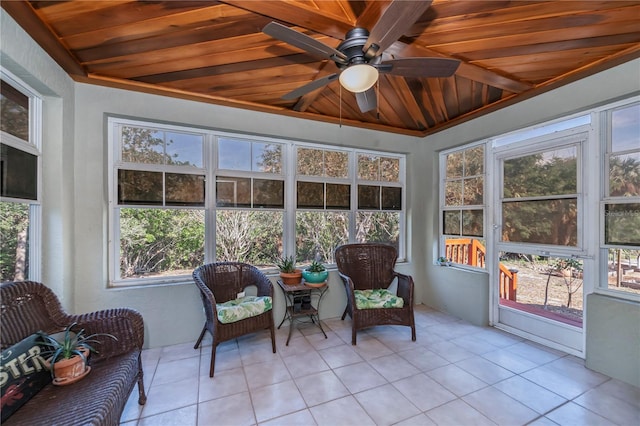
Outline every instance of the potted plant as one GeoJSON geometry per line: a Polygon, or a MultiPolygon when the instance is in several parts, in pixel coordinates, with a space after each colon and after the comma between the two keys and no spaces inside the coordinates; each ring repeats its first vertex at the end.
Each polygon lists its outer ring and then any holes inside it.
{"type": "Polygon", "coordinates": [[[451,266],[451,261],[445,257],[438,257],[437,261],[438,265],[443,266],[451,266]]]}
{"type": "Polygon", "coordinates": [[[302,275],[306,283],[316,284],[325,282],[328,276],[328,272],[323,264],[315,260],[309,265],[309,266],[302,271],[302,275]]]}
{"type": "Polygon", "coordinates": [[[285,257],[283,256],[276,261],[276,265],[280,271],[280,277],[283,283],[289,285],[295,285],[300,283],[302,279],[302,271],[296,268],[295,264],[295,260],[293,256],[289,256],[285,257]]]}
{"type": "Polygon", "coordinates": [[[71,330],[78,324],[74,323],[65,328],[63,332],[52,335],[40,332],[41,342],[50,349],[43,350],[43,356],[51,355],[46,360],[46,366],[51,372],[54,385],[65,385],[77,382],[89,373],[91,368],[87,364],[87,362],[90,352],[97,352],[92,345],[99,342],[95,337],[104,336],[117,340],[114,335],[103,333],[96,333],[85,336],[85,330],[83,329],[76,333],[71,330]]]}

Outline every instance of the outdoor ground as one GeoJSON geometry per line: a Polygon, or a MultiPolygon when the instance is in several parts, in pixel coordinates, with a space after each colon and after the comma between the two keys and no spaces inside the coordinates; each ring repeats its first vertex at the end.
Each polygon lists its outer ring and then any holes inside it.
{"type": "MultiPolygon", "coordinates": [[[[502,263],[509,268],[518,270],[518,281],[516,297],[518,303],[526,304],[552,312],[581,322],[583,314],[583,294],[582,279],[575,276],[571,279],[567,277],[566,278],[557,273],[551,275],[549,280],[548,268],[546,264],[538,264],[527,262],[502,260],[502,263]],[[571,298],[571,304],[567,308],[568,294],[568,283],[570,288],[575,291],[571,298]],[[548,279],[548,295],[546,307],[544,303],[545,291],[548,279]]],[[[640,271],[628,270],[623,276],[625,282],[634,282],[640,284],[640,271]]],[[[640,286],[631,285],[636,288],[622,287],[625,291],[640,294],[640,286]]],[[[615,276],[609,276],[609,286],[615,288],[615,276]]]]}

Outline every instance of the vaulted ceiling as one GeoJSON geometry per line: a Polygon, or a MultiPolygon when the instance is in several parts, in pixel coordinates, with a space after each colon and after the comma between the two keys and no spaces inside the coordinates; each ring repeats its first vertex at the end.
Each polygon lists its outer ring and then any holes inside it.
{"type": "Polygon", "coordinates": [[[403,32],[384,51],[383,60],[432,57],[457,59],[461,62],[453,76],[428,78],[381,73],[375,88],[378,108],[362,114],[353,94],[334,81],[294,99],[284,100],[282,96],[304,85],[340,71],[332,60],[313,55],[261,31],[272,20],[336,49],[351,28],[360,27],[372,30],[394,1],[299,0],[157,1],[116,0],[112,1],[1,1],[2,7],[49,53],[75,81],[159,94],[242,108],[413,135],[426,135],[523,100],[603,70],[640,57],[640,1],[482,1],[434,0],[425,11],[397,25],[403,32]]]}

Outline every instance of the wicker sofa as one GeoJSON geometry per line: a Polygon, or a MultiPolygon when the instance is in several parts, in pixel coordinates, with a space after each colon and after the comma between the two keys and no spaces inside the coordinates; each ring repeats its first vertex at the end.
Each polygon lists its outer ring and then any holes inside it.
{"type": "Polygon", "coordinates": [[[128,308],[110,309],[86,314],[74,315],[65,313],[57,297],[45,284],[29,281],[3,283],[0,287],[0,325],[0,343],[3,351],[39,330],[49,333],[57,332],[75,322],[89,333],[108,333],[117,337],[117,341],[106,338],[95,348],[100,352],[90,355],[91,373],[78,382],[67,386],[46,385],[25,404],[9,417],[2,425],[118,425],[122,412],[130,394],[137,383],[139,392],[138,403],[143,405],[146,401],[141,360],[141,353],[144,336],[143,317],[137,312],[128,308]]]}

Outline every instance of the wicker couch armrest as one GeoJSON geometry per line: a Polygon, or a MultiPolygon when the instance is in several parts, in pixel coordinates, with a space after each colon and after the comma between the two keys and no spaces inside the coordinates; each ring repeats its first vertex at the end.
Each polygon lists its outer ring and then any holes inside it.
{"type": "Polygon", "coordinates": [[[404,274],[398,272],[394,272],[394,274],[398,279],[397,295],[405,300],[409,305],[413,305],[414,284],[412,276],[404,274]]]}
{"type": "Polygon", "coordinates": [[[84,329],[86,334],[103,333],[115,336],[117,340],[104,336],[99,336],[94,339],[99,342],[92,346],[98,351],[91,357],[96,360],[101,359],[105,359],[127,353],[134,350],[140,352],[142,349],[144,341],[144,326],[142,314],[130,308],[117,308],[76,315],[67,315],[67,324],[77,323],[73,330],[84,329]]]}

